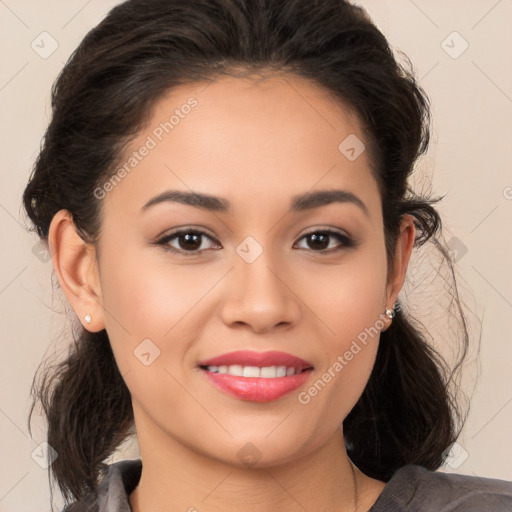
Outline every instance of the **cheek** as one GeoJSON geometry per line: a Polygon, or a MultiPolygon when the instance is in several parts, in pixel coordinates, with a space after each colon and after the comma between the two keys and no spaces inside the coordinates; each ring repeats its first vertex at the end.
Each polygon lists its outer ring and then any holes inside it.
{"type": "Polygon", "coordinates": [[[189,268],[159,260],[156,264],[142,254],[139,258],[128,255],[120,261],[106,260],[104,266],[105,270],[102,286],[103,303],[106,315],[107,331],[118,331],[121,325],[132,337],[154,337],[159,340],[171,331],[194,307],[218,279],[218,272],[202,270],[200,266],[196,266],[192,272],[189,268]]]}
{"type": "Polygon", "coordinates": [[[315,283],[314,294],[310,291],[308,295],[308,305],[319,319],[318,326],[322,333],[320,345],[323,353],[322,365],[311,385],[299,399],[301,404],[311,407],[312,417],[319,417],[328,424],[341,422],[358,400],[370,376],[376,356],[381,331],[383,327],[386,274],[386,263],[383,243],[354,254],[346,264],[334,267],[327,272],[325,268],[309,274],[309,281],[315,283]]]}
{"type": "Polygon", "coordinates": [[[189,337],[196,335],[187,315],[211,286],[212,275],[209,280],[202,279],[190,272],[186,273],[178,266],[149,264],[134,256],[128,256],[119,261],[105,258],[104,266],[105,272],[102,281],[102,294],[107,332],[118,368],[133,398],[149,410],[158,411],[164,404],[175,411],[178,406],[183,406],[180,386],[172,379],[173,374],[181,381],[177,372],[186,352],[189,337]]]}
{"type": "MultiPolygon", "coordinates": [[[[135,250],[119,260],[115,258],[116,251],[104,252],[102,287],[102,295],[105,314],[106,329],[117,364],[133,396],[152,390],[147,398],[151,404],[157,397],[161,390],[179,387],[168,374],[177,375],[183,371],[182,365],[190,365],[188,352],[193,341],[200,338],[202,326],[206,323],[197,319],[209,314],[204,309],[208,294],[226,270],[204,265],[182,266],[164,261],[160,257],[157,261],[135,250]]],[[[160,396],[159,400],[169,400],[170,396],[160,396]]]]}
{"type": "Polygon", "coordinates": [[[319,320],[327,337],[339,341],[328,345],[342,350],[346,343],[356,337],[367,328],[372,327],[384,312],[384,306],[387,273],[384,243],[378,241],[364,248],[348,254],[341,264],[330,266],[310,266],[305,274],[307,278],[302,277],[296,281],[302,283],[301,295],[319,320]]]}

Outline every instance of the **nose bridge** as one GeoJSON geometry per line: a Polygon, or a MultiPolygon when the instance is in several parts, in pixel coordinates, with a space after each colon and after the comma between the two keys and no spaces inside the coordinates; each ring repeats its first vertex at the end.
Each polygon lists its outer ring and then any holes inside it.
{"type": "Polygon", "coordinates": [[[297,322],[300,316],[300,308],[294,295],[288,285],[286,275],[281,273],[280,269],[285,268],[272,257],[272,250],[265,250],[253,237],[248,237],[237,246],[234,261],[234,267],[229,278],[229,289],[226,294],[222,309],[223,320],[228,324],[239,323],[248,324],[254,331],[265,331],[281,324],[293,324],[297,322]]]}

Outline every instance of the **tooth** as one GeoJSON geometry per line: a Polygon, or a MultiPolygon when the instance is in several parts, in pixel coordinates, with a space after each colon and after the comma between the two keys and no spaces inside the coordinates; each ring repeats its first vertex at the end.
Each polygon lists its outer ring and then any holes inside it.
{"type": "Polygon", "coordinates": [[[254,366],[232,365],[229,366],[225,365],[218,366],[212,365],[207,367],[208,371],[212,373],[227,374],[235,376],[251,377],[272,378],[290,376],[292,376],[298,373],[294,367],[279,366],[259,367],[254,366]]]}
{"type": "Polygon", "coordinates": [[[247,366],[243,367],[243,376],[246,377],[260,377],[260,369],[259,367],[251,366],[247,366]]]}
{"type": "Polygon", "coordinates": [[[274,366],[270,366],[272,367],[262,367],[260,372],[260,376],[266,378],[272,378],[276,377],[276,367],[274,366]]]}
{"type": "Polygon", "coordinates": [[[228,374],[236,376],[243,376],[243,366],[241,365],[230,365],[228,368],[228,374]]]}
{"type": "Polygon", "coordinates": [[[277,369],[276,373],[276,377],[282,377],[286,376],[286,366],[278,366],[277,369]]]}

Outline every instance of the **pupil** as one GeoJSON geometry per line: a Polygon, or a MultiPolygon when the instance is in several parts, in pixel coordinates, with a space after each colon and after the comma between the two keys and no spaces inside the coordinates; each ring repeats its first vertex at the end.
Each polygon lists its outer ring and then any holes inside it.
{"type": "Polygon", "coordinates": [[[320,233],[322,234],[313,234],[309,235],[310,237],[310,243],[312,240],[313,244],[309,244],[311,248],[324,249],[328,247],[328,241],[329,235],[324,234],[320,233]]]}
{"type": "Polygon", "coordinates": [[[184,240],[187,242],[184,244],[179,244],[183,247],[182,248],[194,250],[199,248],[201,244],[199,239],[201,235],[197,234],[186,234],[180,236],[180,240],[184,240]]]}

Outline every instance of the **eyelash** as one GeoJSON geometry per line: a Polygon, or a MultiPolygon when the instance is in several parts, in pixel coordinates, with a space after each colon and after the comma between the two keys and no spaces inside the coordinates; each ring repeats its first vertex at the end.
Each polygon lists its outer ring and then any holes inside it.
{"type": "MultiPolygon", "coordinates": [[[[155,245],[160,246],[165,250],[170,252],[187,256],[196,256],[203,251],[213,249],[208,249],[189,251],[180,250],[170,246],[168,244],[171,240],[186,234],[193,234],[203,236],[213,240],[213,238],[206,233],[200,230],[190,229],[182,229],[165,235],[153,243],[155,245]]],[[[356,242],[346,235],[330,229],[319,229],[307,233],[300,238],[299,241],[313,234],[321,234],[336,238],[342,243],[342,247],[338,248],[333,248],[316,251],[309,249],[311,251],[316,254],[324,256],[346,249],[352,248],[356,246],[356,242]]]]}

